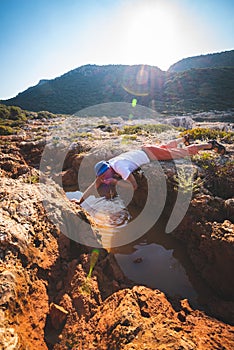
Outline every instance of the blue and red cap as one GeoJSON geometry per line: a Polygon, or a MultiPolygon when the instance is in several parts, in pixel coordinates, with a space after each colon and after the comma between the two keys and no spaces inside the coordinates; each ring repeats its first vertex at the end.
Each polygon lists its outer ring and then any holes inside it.
{"type": "Polygon", "coordinates": [[[97,163],[94,168],[95,170],[96,176],[100,176],[106,172],[110,167],[110,164],[108,162],[104,161],[101,161],[97,163]]]}

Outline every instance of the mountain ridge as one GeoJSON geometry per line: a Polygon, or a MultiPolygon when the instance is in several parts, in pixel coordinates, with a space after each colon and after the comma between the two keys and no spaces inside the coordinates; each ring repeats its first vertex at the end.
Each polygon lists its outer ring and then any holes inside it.
{"type": "Polygon", "coordinates": [[[179,72],[194,68],[206,68],[209,66],[210,68],[219,67],[234,67],[234,50],[229,50],[231,51],[225,51],[216,53],[212,53],[204,55],[192,56],[193,57],[184,58],[175,63],[169,67],[168,72],[179,72]]]}
{"type": "Polygon", "coordinates": [[[15,105],[25,109],[37,112],[46,110],[53,113],[68,114],[73,114],[87,107],[108,102],[131,102],[133,98],[137,99],[137,103],[162,113],[173,112],[179,113],[214,109],[223,110],[234,108],[234,50],[221,53],[202,55],[203,67],[196,67],[197,57],[185,59],[176,63],[181,65],[186,63],[188,69],[175,72],[172,67],[166,72],[155,66],[145,65],[121,65],[113,64],[100,66],[95,64],[89,64],[78,67],[60,76],[50,80],[42,79],[37,85],[30,87],[13,98],[6,100],[1,100],[0,102],[7,105],[15,105]],[[230,62],[228,66],[221,66],[222,62],[230,62]],[[204,67],[204,58],[206,63],[204,67]]]}

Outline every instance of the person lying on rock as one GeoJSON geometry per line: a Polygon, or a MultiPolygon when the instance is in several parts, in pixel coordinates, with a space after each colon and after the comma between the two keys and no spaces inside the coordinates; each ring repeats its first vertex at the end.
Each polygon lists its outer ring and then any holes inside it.
{"type": "Polygon", "coordinates": [[[75,200],[79,205],[92,194],[95,189],[98,190],[102,185],[115,186],[121,179],[121,186],[132,186],[134,192],[138,187],[137,182],[133,174],[133,172],[140,168],[143,165],[156,160],[161,161],[185,158],[187,156],[195,155],[202,150],[213,150],[222,155],[226,152],[225,147],[214,140],[208,141],[207,143],[195,144],[190,144],[189,139],[189,135],[186,135],[181,138],[173,140],[165,144],[157,145],[145,145],[139,150],[134,150],[126,152],[114,157],[107,161],[103,160],[97,163],[95,166],[96,179],[85,191],[79,201],[75,200]],[[177,147],[180,143],[184,143],[186,147],[182,148],[177,147]]]}

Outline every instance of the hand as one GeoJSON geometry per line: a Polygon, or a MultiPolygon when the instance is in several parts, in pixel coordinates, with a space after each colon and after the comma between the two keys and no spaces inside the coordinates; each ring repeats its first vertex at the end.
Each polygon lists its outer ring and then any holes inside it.
{"type": "Polygon", "coordinates": [[[80,200],[74,198],[70,200],[72,202],[78,205],[80,205],[81,204],[83,200],[80,199],[80,200]]]}

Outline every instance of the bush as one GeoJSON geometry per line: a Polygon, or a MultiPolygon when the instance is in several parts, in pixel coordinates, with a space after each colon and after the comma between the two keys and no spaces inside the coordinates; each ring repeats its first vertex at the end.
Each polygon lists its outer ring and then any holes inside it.
{"type": "Polygon", "coordinates": [[[15,120],[20,119],[20,116],[22,111],[19,107],[13,106],[8,107],[10,108],[10,119],[15,120]]]}
{"type": "Polygon", "coordinates": [[[0,135],[10,135],[16,133],[19,129],[25,123],[27,119],[26,112],[21,109],[20,107],[14,106],[9,106],[1,105],[0,103],[0,135]]]}
{"type": "Polygon", "coordinates": [[[123,135],[122,142],[124,143],[130,141],[134,141],[138,138],[137,137],[136,135],[123,135]]]}
{"type": "Polygon", "coordinates": [[[12,127],[3,125],[0,125],[0,135],[10,135],[15,133],[14,129],[12,127]]]}
{"type": "Polygon", "coordinates": [[[234,132],[228,132],[220,130],[205,128],[193,128],[195,129],[187,130],[181,133],[181,136],[188,134],[191,136],[191,139],[198,140],[203,140],[220,139],[226,142],[230,143],[234,141],[234,132]]]}
{"type": "Polygon", "coordinates": [[[161,133],[165,131],[173,129],[174,127],[164,124],[144,124],[142,125],[136,125],[124,126],[124,128],[123,129],[118,131],[118,134],[121,135],[125,134],[127,135],[131,135],[136,134],[141,135],[145,133],[161,133]]]}
{"type": "Polygon", "coordinates": [[[0,118],[4,119],[8,119],[10,115],[10,112],[9,107],[8,107],[4,105],[0,105],[0,118]]]}
{"type": "Polygon", "coordinates": [[[136,125],[132,125],[134,126],[123,126],[125,127],[121,130],[118,130],[118,134],[121,135],[125,134],[128,135],[138,134],[142,134],[142,126],[136,125]]]}
{"type": "Polygon", "coordinates": [[[45,111],[41,111],[37,113],[37,118],[40,119],[47,119],[56,117],[56,115],[52,113],[45,111]]]}

